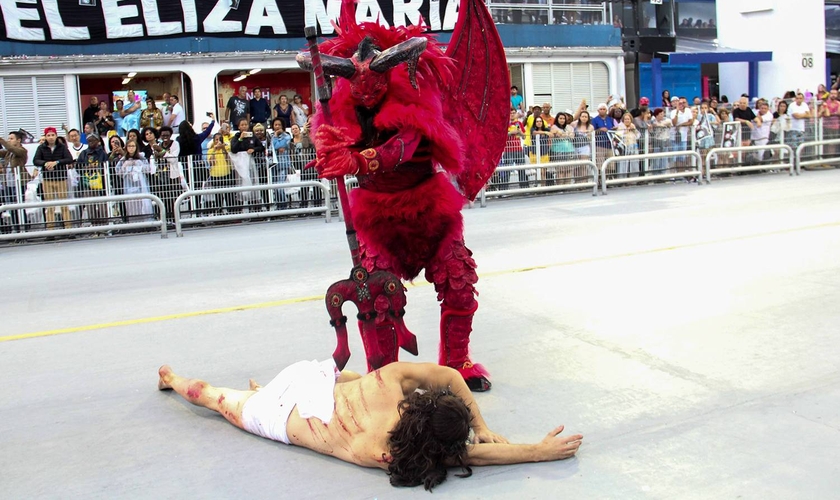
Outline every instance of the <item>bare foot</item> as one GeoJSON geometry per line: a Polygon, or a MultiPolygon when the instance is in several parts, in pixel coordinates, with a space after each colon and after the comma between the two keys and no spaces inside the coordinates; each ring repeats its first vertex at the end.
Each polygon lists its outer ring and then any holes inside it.
{"type": "Polygon", "coordinates": [[[249,384],[250,390],[254,391],[258,391],[263,387],[257,383],[252,377],[250,380],[249,378],[249,384]]]}
{"type": "Polygon", "coordinates": [[[169,384],[168,380],[172,373],[171,367],[168,365],[164,365],[159,368],[159,376],[158,389],[162,391],[171,390],[172,386],[169,384]]]}

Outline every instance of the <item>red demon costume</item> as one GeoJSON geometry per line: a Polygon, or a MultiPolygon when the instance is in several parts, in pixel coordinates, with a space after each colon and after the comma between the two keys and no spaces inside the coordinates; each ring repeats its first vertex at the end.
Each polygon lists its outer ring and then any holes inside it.
{"type": "MultiPolygon", "coordinates": [[[[502,46],[490,16],[481,0],[461,0],[459,20],[446,54],[422,26],[386,28],[374,23],[356,24],[353,1],[344,0],[336,37],[321,43],[323,72],[338,77],[331,102],[332,124],[325,124],[319,111],[313,118],[318,171],[323,178],[343,180],[346,174],[356,175],[360,187],[351,193],[351,207],[362,252],[362,263],[369,271],[384,270],[411,281],[425,268],[425,278],[434,284],[442,307],[439,363],[458,369],[473,390],[487,390],[490,386],[486,369],[470,361],[468,350],[473,315],[476,310],[476,264],[463,241],[463,220],[460,212],[466,200],[474,198],[492,174],[504,148],[509,110],[509,77],[502,46]]],[[[386,363],[397,360],[398,347],[390,319],[384,313],[376,318],[378,344],[386,363]]],[[[312,69],[307,55],[298,56],[301,67],[312,69]]]]}

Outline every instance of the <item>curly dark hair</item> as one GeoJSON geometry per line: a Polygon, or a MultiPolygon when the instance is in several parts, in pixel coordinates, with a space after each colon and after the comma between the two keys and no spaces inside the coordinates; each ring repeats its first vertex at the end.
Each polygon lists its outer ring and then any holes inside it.
{"type": "Polygon", "coordinates": [[[467,447],[472,418],[470,411],[465,402],[447,389],[434,389],[423,392],[414,392],[398,404],[400,420],[391,432],[388,441],[391,459],[388,469],[391,485],[396,486],[417,486],[423,484],[426,490],[430,491],[445,480],[447,476],[447,465],[458,465],[466,472],[455,476],[464,478],[472,475],[472,470],[467,464],[467,447]]]}

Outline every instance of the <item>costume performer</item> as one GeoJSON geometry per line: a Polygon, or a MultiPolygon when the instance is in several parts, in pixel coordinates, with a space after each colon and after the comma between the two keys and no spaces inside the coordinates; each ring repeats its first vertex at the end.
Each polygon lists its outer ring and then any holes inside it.
{"type": "MultiPolygon", "coordinates": [[[[313,118],[318,172],[322,178],[343,180],[345,175],[356,175],[360,187],[351,193],[351,205],[362,254],[362,264],[370,271],[385,270],[409,281],[425,269],[425,278],[434,284],[441,307],[439,364],[457,369],[472,390],[482,391],[491,388],[486,369],[470,360],[468,349],[473,316],[477,308],[475,260],[464,242],[461,210],[466,200],[473,200],[494,171],[504,148],[509,114],[509,77],[503,48],[489,13],[481,0],[461,0],[459,20],[446,54],[422,26],[385,28],[375,23],[356,24],[353,0],[344,0],[335,37],[320,44],[323,72],[338,77],[331,102],[332,123],[326,124],[319,107],[313,118]]],[[[398,344],[388,314],[377,315],[377,341],[387,363],[397,361],[398,344]]],[[[313,69],[307,54],[297,57],[302,68],[313,69]]]]}

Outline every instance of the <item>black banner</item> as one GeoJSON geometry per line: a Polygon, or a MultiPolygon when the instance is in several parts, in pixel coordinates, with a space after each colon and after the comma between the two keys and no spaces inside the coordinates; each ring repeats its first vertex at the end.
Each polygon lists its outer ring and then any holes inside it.
{"type": "MultiPolygon", "coordinates": [[[[328,35],[333,33],[332,21],[337,19],[342,0],[310,0],[304,1],[272,0],[0,0],[0,15],[2,22],[0,41],[72,44],[94,43],[167,37],[232,37],[303,38],[304,25],[317,23],[322,33],[328,35]]],[[[457,19],[458,0],[359,0],[357,7],[357,21],[379,21],[387,26],[420,24],[421,20],[433,31],[452,30],[457,19]]]]}

